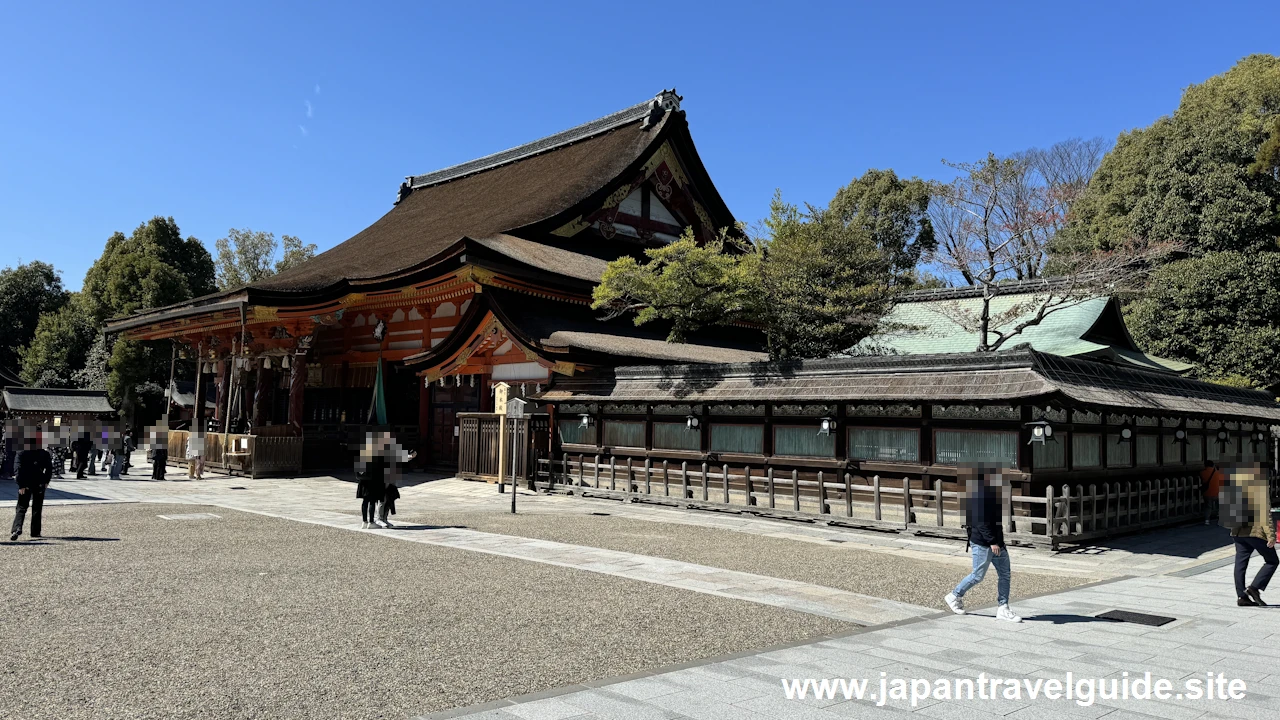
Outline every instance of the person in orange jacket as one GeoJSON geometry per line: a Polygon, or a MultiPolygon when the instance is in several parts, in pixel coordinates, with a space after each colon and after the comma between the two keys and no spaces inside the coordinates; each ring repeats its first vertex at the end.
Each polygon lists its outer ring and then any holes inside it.
{"type": "Polygon", "coordinates": [[[1205,510],[1205,517],[1204,524],[1209,525],[1212,518],[1216,518],[1219,513],[1219,495],[1221,486],[1225,478],[1220,468],[1211,460],[1206,460],[1204,469],[1200,472],[1200,476],[1204,484],[1205,510]]]}

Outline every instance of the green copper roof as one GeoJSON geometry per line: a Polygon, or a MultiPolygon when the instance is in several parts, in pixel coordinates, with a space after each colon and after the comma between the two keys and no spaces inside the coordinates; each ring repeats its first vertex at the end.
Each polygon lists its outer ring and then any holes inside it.
{"type": "MultiPolygon", "coordinates": [[[[1028,327],[1001,346],[1002,352],[1024,344],[1037,351],[1062,356],[1088,356],[1155,370],[1183,372],[1191,368],[1189,364],[1148,355],[1135,346],[1126,328],[1117,303],[1111,297],[1095,297],[1052,311],[1039,324],[1028,327]]],[[[858,350],[907,355],[975,352],[979,344],[979,332],[962,327],[961,323],[975,325],[982,309],[982,298],[964,290],[923,293],[899,302],[882,321],[883,332],[860,343],[858,350]]],[[[1036,293],[1001,294],[992,300],[990,311],[993,318],[1015,312],[993,329],[1008,331],[1033,316],[1038,306],[1036,293]]]]}

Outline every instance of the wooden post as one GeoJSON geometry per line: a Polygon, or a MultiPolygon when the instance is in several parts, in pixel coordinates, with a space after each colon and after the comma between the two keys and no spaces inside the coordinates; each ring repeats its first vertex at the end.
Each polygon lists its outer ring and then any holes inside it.
{"type": "Polygon", "coordinates": [[[799,513],[800,507],[800,502],[798,470],[794,469],[792,471],[791,483],[792,487],[791,488],[793,499],[793,510],[799,513]]]}
{"type": "Polygon", "coordinates": [[[1097,501],[1098,501],[1096,485],[1091,483],[1089,487],[1090,503],[1090,524],[1089,531],[1096,532],[1098,528],[1098,508],[1097,501]]]}
{"type": "MultiPolygon", "coordinates": [[[[203,342],[199,341],[197,345],[195,391],[193,398],[192,420],[190,430],[195,430],[202,427],[204,415],[203,388],[203,342]]],[[[291,396],[290,408],[291,414],[290,419],[292,420],[293,405],[291,396]]]]}
{"type": "Polygon", "coordinates": [[[1055,511],[1054,490],[1052,485],[1046,485],[1046,536],[1050,539],[1051,545],[1055,544],[1054,540],[1055,536],[1055,511]]]}
{"type": "Polygon", "coordinates": [[[600,470],[601,458],[598,454],[594,456],[593,469],[594,488],[599,489],[600,485],[600,470]]]}
{"type": "Polygon", "coordinates": [[[166,432],[169,426],[168,422],[170,409],[173,401],[173,393],[175,372],[176,356],[176,339],[171,339],[171,363],[169,377],[169,383],[165,391],[166,397],[166,403],[163,418],[166,432]]]}
{"type": "Polygon", "coordinates": [[[881,495],[881,487],[879,475],[874,475],[872,479],[873,487],[874,518],[878,521],[882,520],[881,495]]]}
{"type": "Polygon", "coordinates": [[[852,491],[852,477],[850,472],[844,472],[845,486],[845,493],[846,517],[853,518],[852,491]]]}
{"type": "Polygon", "coordinates": [[[827,514],[829,511],[827,500],[827,496],[825,484],[824,472],[820,470],[818,473],[819,497],[819,514],[827,514]]]}
{"type": "Polygon", "coordinates": [[[1012,515],[1012,488],[1011,484],[1002,485],[1002,526],[1006,532],[1015,532],[1012,515]]]}
{"type": "Polygon", "coordinates": [[[1069,536],[1073,533],[1074,526],[1072,518],[1072,508],[1070,487],[1065,484],[1062,487],[1062,499],[1065,512],[1064,524],[1065,534],[1069,536]]]}
{"type": "Polygon", "coordinates": [[[610,469],[610,491],[616,491],[616,458],[611,455],[609,459],[610,461],[609,465],[610,469]]]}
{"type": "Polygon", "coordinates": [[[297,353],[291,357],[289,396],[289,414],[288,421],[293,434],[299,438],[303,433],[304,412],[305,408],[304,397],[307,369],[307,355],[303,353],[297,353]]]}
{"type": "Polygon", "coordinates": [[[682,491],[681,495],[682,499],[688,499],[692,496],[690,494],[687,461],[682,461],[681,470],[681,487],[682,491]]]}
{"type": "Polygon", "coordinates": [[[904,476],[902,482],[904,518],[904,528],[910,525],[912,521],[911,507],[910,480],[909,476],[904,476]]]}
{"type": "Polygon", "coordinates": [[[664,458],[662,468],[662,473],[664,489],[664,496],[669,498],[669,463],[664,458]]]}
{"type": "Polygon", "coordinates": [[[707,462],[703,461],[701,469],[701,489],[702,501],[704,502],[708,501],[708,471],[709,467],[707,462]]]}
{"type": "Polygon", "coordinates": [[[578,487],[585,486],[584,471],[584,456],[580,453],[578,456],[578,487]]]}
{"type": "Polygon", "coordinates": [[[1078,519],[1076,523],[1076,531],[1082,535],[1084,532],[1084,494],[1082,485],[1077,484],[1075,491],[1077,500],[1078,514],[1078,519]]]}
{"type": "Polygon", "coordinates": [[[752,492],[751,469],[749,465],[744,467],[744,469],[746,500],[746,505],[751,506],[755,504],[752,492]]]}
{"type": "Polygon", "coordinates": [[[726,505],[730,503],[729,474],[729,468],[728,464],[723,464],[722,468],[723,486],[723,501],[726,505]]]}
{"type": "Polygon", "coordinates": [[[632,459],[629,455],[627,458],[626,479],[626,492],[630,493],[635,492],[636,488],[633,482],[633,474],[632,459]]]}
{"type": "Polygon", "coordinates": [[[943,491],[941,478],[935,478],[936,523],[939,528],[944,527],[943,491]]]}
{"type": "Polygon", "coordinates": [[[774,509],[776,506],[775,490],[774,467],[768,467],[766,471],[768,499],[768,505],[770,509],[774,509]]]}
{"type": "Polygon", "coordinates": [[[644,464],[644,471],[645,475],[644,486],[644,491],[645,495],[651,495],[651,471],[652,459],[646,457],[644,464]]]}

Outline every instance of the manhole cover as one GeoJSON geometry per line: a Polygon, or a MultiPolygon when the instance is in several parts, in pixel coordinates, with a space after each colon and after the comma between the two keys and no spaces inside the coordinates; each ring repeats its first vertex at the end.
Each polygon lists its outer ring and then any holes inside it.
{"type": "Polygon", "coordinates": [[[1176,618],[1118,610],[1112,610],[1095,616],[1102,619],[1139,624],[1156,627],[1162,626],[1174,621],[1176,618]]]}
{"type": "Polygon", "coordinates": [[[201,520],[220,519],[220,516],[212,513],[187,513],[189,514],[158,515],[157,517],[166,520],[201,520]]]}

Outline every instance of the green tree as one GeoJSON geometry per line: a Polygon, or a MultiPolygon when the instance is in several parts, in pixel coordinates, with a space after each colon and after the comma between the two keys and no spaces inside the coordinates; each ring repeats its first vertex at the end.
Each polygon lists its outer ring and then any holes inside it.
{"type": "Polygon", "coordinates": [[[76,374],[84,368],[89,351],[100,334],[90,314],[84,306],[84,293],[72,294],[70,300],[56,310],[41,314],[30,343],[20,351],[22,367],[21,376],[24,382],[33,387],[50,387],[67,388],[80,386],[76,374]]]}
{"type": "MultiPolygon", "coordinates": [[[[109,238],[103,253],[86,274],[82,296],[86,314],[93,327],[100,328],[107,319],[180,302],[214,292],[215,269],[212,257],[200,242],[193,237],[183,238],[175,220],[158,216],[137,227],[129,237],[117,232],[109,238]]],[[[110,346],[110,372],[106,384],[110,398],[131,416],[139,404],[150,404],[167,380],[169,353],[168,344],[117,339],[110,346]]],[[[86,344],[86,358],[91,345],[86,344]]]]}
{"type": "Polygon", "coordinates": [[[110,318],[128,314],[147,308],[159,307],[215,292],[215,270],[212,257],[200,242],[193,237],[183,239],[175,220],[158,216],[138,226],[129,237],[117,232],[109,238],[102,255],[87,272],[84,283],[85,305],[98,325],[110,318]]]}
{"type": "Polygon", "coordinates": [[[1159,268],[1151,277],[1146,293],[1127,308],[1127,322],[1136,342],[1152,353],[1196,363],[1202,378],[1229,382],[1234,375],[1258,384],[1273,382],[1280,377],[1280,293],[1280,253],[1254,253],[1227,250],[1178,261],[1159,268]]]}
{"type": "Polygon", "coordinates": [[[35,334],[38,322],[42,314],[56,311],[68,302],[69,294],[64,289],[59,275],[52,265],[37,261],[12,267],[0,268],[0,368],[17,373],[19,369],[21,349],[30,343],[35,334]]]}
{"type": "Polygon", "coordinates": [[[1150,126],[1120,135],[1114,149],[1106,156],[1076,207],[1063,241],[1106,250],[1134,237],[1178,244],[1197,255],[1220,251],[1275,250],[1280,230],[1280,57],[1259,54],[1246,57],[1229,71],[1186,89],[1176,111],[1150,126]]]}
{"type": "Polygon", "coordinates": [[[914,284],[915,268],[923,253],[934,250],[935,242],[928,211],[930,196],[928,185],[918,179],[900,180],[893,171],[870,170],[840,190],[826,208],[807,206],[804,211],[774,195],[770,217],[763,222],[768,234],[760,242],[762,249],[763,320],[768,332],[770,355],[780,358],[826,357],[845,352],[874,332],[881,317],[888,311],[896,294],[914,284]]]}
{"type": "Polygon", "coordinates": [[[216,240],[217,260],[217,288],[224,290],[244,286],[300,264],[313,257],[317,246],[313,244],[304,245],[296,236],[284,235],[278,244],[273,233],[233,228],[228,231],[228,237],[216,240]],[[279,246],[283,245],[280,260],[274,260],[279,246]]]}
{"type": "Polygon", "coordinates": [[[759,314],[760,284],[757,250],[746,243],[723,232],[720,239],[700,245],[689,228],[679,239],[663,247],[647,250],[648,263],[641,264],[629,255],[610,263],[593,294],[593,308],[610,310],[611,318],[634,312],[636,325],[661,320],[671,322],[668,342],[684,342],[689,334],[705,326],[757,319],[759,314]]]}
{"type": "Polygon", "coordinates": [[[771,355],[778,358],[825,357],[849,350],[872,331],[898,291],[916,282],[915,266],[922,254],[932,249],[933,236],[928,214],[929,195],[927,185],[918,179],[901,180],[891,171],[871,170],[839,191],[827,206],[800,208],[774,197],[770,217],[763,222],[763,236],[750,244],[724,232],[717,241],[700,246],[689,231],[676,243],[645,252],[650,260],[643,264],[628,256],[611,263],[595,292],[593,306],[616,314],[635,313],[636,325],[662,319],[673,324],[667,340],[678,343],[703,326],[750,322],[765,328],[771,355]]]}

